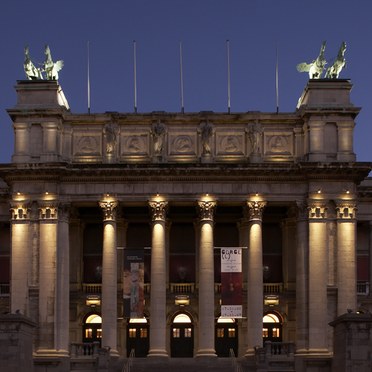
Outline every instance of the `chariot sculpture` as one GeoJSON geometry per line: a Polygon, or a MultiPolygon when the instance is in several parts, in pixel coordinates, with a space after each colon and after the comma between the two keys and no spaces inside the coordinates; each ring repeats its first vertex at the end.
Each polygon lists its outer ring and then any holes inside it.
{"type": "Polygon", "coordinates": [[[64,64],[62,60],[60,60],[53,62],[50,49],[46,44],[44,54],[45,52],[45,59],[43,63],[37,68],[31,59],[28,46],[25,47],[24,71],[28,80],[44,80],[42,79],[51,80],[58,80],[59,77],[58,72],[62,69],[64,64]]]}
{"type": "MultiPolygon", "coordinates": [[[[321,79],[325,66],[327,62],[324,55],[325,51],[326,41],[323,41],[318,57],[313,61],[309,63],[304,62],[297,65],[297,70],[300,72],[309,72],[309,79],[321,79]]],[[[338,54],[333,63],[326,71],[324,77],[326,79],[338,79],[339,75],[346,63],[345,56],[346,47],[346,43],[342,41],[338,54]]]]}

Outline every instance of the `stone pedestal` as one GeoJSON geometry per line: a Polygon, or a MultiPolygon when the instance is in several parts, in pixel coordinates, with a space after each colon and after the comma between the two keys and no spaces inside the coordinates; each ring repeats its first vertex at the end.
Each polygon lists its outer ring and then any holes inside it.
{"type": "Polygon", "coordinates": [[[34,371],[33,364],[33,334],[36,324],[26,317],[20,314],[0,315],[0,370],[9,372],[30,371],[30,372],[34,371]]]}
{"type": "Polygon", "coordinates": [[[329,324],[334,328],[334,354],[332,366],[332,371],[335,372],[358,371],[372,371],[372,361],[371,357],[372,343],[372,314],[370,313],[365,314],[351,313],[345,313],[329,324]]]}

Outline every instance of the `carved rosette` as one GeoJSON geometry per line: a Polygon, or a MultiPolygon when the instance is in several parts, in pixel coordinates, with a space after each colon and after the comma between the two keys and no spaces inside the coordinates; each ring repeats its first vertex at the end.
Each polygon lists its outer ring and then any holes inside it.
{"type": "Polygon", "coordinates": [[[106,221],[115,221],[116,219],[116,210],[118,203],[119,202],[115,201],[109,200],[111,201],[101,201],[100,200],[99,205],[103,211],[103,220],[106,221]]]}
{"type": "Polygon", "coordinates": [[[21,202],[11,202],[10,213],[11,211],[11,220],[14,221],[18,221],[27,220],[30,218],[30,214],[31,210],[29,205],[27,204],[29,203],[21,202]]]}
{"type": "Polygon", "coordinates": [[[262,221],[263,213],[266,203],[265,201],[247,201],[247,206],[248,220],[251,221],[257,220],[262,221]]]}
{"type": "Polygon", "coordinates": [[[352,220],[356,218],[357,206],[355,201],[349,200],[351,201],[336,201],[336,209],[337,219],[342,220],[352,220]]]}
{"type": "Polygon", "coordinates": [[[159,221],[166,221],[166,215],[168,208],[168,202],[166,201],[149,201],[149,205],[151,212],[152,221],[154,222],[159,221]]]}
{"type": "Polygon", "coordinates": [[[217,204],[216,201],[198,201],[198,212],[200,221],[213,221],[215,209],[217,204]]]}
{"type": "Polygon", "coordinates": [[[58,217],[58,202],[56,201],[39,201],[39,207],[38,205],[39,213],[39,219],[42,220],[56,220],[58,217]]]}
{"type": "Polygon", "coordinates": [[[328,206],[327,203],[323,202],[313,201],[309,201],[308,204],[308,218],[311,220],[317,220],[326,219],[327,217],[328,206]]]}

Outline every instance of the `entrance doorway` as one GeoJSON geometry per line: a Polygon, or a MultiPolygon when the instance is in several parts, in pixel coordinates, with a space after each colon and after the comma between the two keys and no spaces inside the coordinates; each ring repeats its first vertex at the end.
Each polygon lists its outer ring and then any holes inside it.
{"type": "Polygon", "coordinates": [[[94,314],[88,314],[85,319],[83,325],[83,338],[82,336],[83,343],[89,343],[98,342],[100,347],[101,345],[102,333],[102,319],[100,315],[96,313],[92,313],[94,314]]]}
{"type": "Polygon", "coordinates": [[[220,317],[217,321],[216,327],[215,338],[215,345],[216,353],[218,357],[229,357],[231,353],[231,349],[236,357],[238,354],[238,328],[235,319],[231,318],[224,318],[220,317]]]}
{"type": "Polygon", "coordinates": [[[146,318],[139,318],[137,319],[130,319],[127,326],[127,357],[134,353],[134,357],[146,357],[148,353],[149,349],[149,326],[146,318]]]}
{"type": "Polygon", "coordinates": [[[180,313],[175,316],[171,325],[171,357],[193,357],[194,341],[194,331],[192,321],[189,315],[185,313],[180,313]]]}
{"type": "Polygon", "coordinates": [[[282,341],[282,322],[281,317],[277,314],[273,312],[271,312],[264,315],[263,320],[263,341],[280,342],[282,341]]]}

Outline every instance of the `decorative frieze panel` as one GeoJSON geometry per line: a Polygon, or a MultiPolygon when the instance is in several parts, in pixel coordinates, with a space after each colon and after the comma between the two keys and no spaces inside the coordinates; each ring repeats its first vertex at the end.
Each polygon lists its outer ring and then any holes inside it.
{"type": "Polygon", "coordinates": [[[121,145],[120,152],[121,157],[129,158],[148,157],[150,156],[149,133],[142,132],[136,133],[122,133],[120,143],[121,141],[121,145]]]}
{"type": "MultiPolygon", "coordinates": [[[[84,159],[84,161],[89,161],[89,159],[93,160],[97,160],[97,157],[102,158],[102,134],[94,131],[90,131],[88,129],[84,132],[73,132],[73,156],[76,158],[80,157],[84,159]]],[[[109,146],[110,152],[113,148],[109,146]]]]}
{"type": "Polygon", "coordinates": [[[226,157],[226,158],[237,157],[241,157],[246,155],[245,147],[246,148],[245,134],[242,129],[239,133],[238,129],[237,131],[216,131],[216,155],[221,158],[226,157]]]}
{"type": "Polygon", "coordinates": [[[294,148],[293,143],[293,133],[284,133],[268,132],[264,134],[264,153],[265,157],[269,157],[273,158],[277,157],[281,158],[285,157],[289,158],[293,157],[294,153],[293,148],[294,148]]]}
{"type": "Polygon", "coordinates": [[[197,155],[197,130],[193,131],[186,131],[182,132],[178,131],[176,132],[172,132],[168,134],[168,152],[169,156],[176,157],[185,158],[183,157],[191,158],[189,157],[195,158],[197,155]]]}

